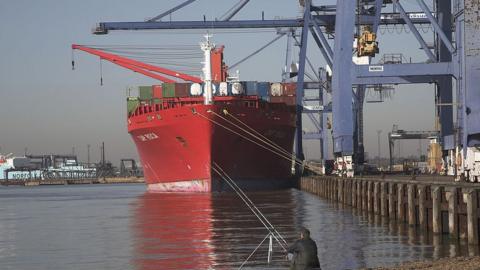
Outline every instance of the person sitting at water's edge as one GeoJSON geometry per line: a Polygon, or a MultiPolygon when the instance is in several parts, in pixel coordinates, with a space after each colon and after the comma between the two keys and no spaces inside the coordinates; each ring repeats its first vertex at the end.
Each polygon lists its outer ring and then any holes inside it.
{"type": "Polygon", "coordinates": [[[289,254],[294,254],[291,260],[290,269],[294,270],[321,269],[319,261],[317,254],[317,246],[314,240],[310,239],[310,232],[307,228],[302,227],[300,231],[300,239],[296,240],[287,250],[289,254]]]}

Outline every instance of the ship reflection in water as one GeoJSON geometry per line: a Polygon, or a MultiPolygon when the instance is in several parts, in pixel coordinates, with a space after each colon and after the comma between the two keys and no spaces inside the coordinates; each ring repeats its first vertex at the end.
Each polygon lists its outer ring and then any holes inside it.
{"type": "MultiPolygon", "coordinates": [[[[154,269],[236,269],[269,233],[234,193],[195,194],[153,193],[147,192],[141,196],[135,205],[133,226],[135,238],[134,243],[133,265],[139,270],[154,269]]],[[[343,209],[337,205],[319,199],[309,194],[293,190],[248,193],[250,197],[289,242],[293,242],[300,226],[309,227],[319,248],[319,256],[323,269],[340,269],[395,265],[401,262],[453,256],[478,254],[478,250],[469,250],[467,246],[441,237],[434,238],[402,225],[390,224],[384,220],[356,212],[349,208],[343,209]]],[[[246,268],[267,269],[267,255],[268,245],[266,241],[249,261],[246,268]]],[[[273,263],[269,267],[284,269],[289,265],[284,259],[284,253],[278,245],[274,245],[273,263]]]]}
{"type": "Polygon", "coordinates": [[[213,263],[213,257],[214,251],[211,243],[212,239],[212,208],[211,194],[189,194],[163,193],[150,193],[146,192],[141,198],[135,213],[135,221],[134,225],[137,241],[135,249],[137,253],[135,264],[141,269],[208,269],[213,263]]]}
{"type": "MultiPolygon", "coordinates": [[[[146,192],[136,205],[134,225],[136,242],[135,247],[135,265],[140,269],[224,269],[237,268],[260,243],[268,233],[263,226],[243,203],[234,193],[193,194],[171,193],[154,193],[146,192]]],[[[291,231],[293,209],[291,192],[285,190],[279,194],[270,192],[250,193],[251,197],[260,208],[267,214],[270,221],[274,224],[279,224],[278,229],[282,231],[291,231]]],[[[247,267],[265,267],[267,261],[268,241],[265,241],[248,263],[247,267]]],[[[289,265],[284,259],[284,254],[279,245],[274,245],[273,267],[283,267],[289,265]]]]}

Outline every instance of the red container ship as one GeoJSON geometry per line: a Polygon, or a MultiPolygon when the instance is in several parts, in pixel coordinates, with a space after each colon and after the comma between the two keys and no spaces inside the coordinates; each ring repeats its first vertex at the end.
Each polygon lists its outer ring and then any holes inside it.
{"type": "MultiPolygon", "coordinates": [[[[139,88],[139,97],[128,98],[128,130],[136,145],[143,167],[146,182],[149,190],[165,192],[207,192],[224,190],[228,187],[212,169],[212,164],[216,163],[242,188],[249,190],[287,188],[293,186],[292,166],[293,160],[292,152],[295,130],[295,83],[241,82],[237,79],[228,78],[227,69],[223,61],[223,47],[216,47],[208,40],[200,44],[204,53],[204,71],[203,80],[196,80],[180,74],[173,75],[193,83],[177,83],[172,81],[158,85],[139,88]]],[[[86,51],[85,48],[75,47],[86,51]]],[[[100,55],[104,59],[111,60],[100,55]]]]}

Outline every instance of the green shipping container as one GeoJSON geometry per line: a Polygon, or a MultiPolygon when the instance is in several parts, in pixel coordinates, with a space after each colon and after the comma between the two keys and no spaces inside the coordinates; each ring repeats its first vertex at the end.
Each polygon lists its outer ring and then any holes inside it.
{"type": "Polygon", "coordinates": [[[152,86],[139,86],[139,96],[141,100],[148,100],[152,99],[153,93],[153,91],[152,86]]]}
{"type": "Polygon", "coordinates": [[[153,104],[161,104],[163,100],[162,99],[154,98],[153,100],[152,98],[153,104]]]}
{"type": "Polygon", "coordinates": [[[163,83],[162,86],[162,97],[167,98],[171,97],[175,97],[175,83],[163,83]]]}
{"type": "Polygon", "coordinates": [[[129,114],[133,113],[136,109],[139,106],[140,102],[137,98],[137,100],[133,99],[128,99],[127,102],[127,110],[129,114]]]}

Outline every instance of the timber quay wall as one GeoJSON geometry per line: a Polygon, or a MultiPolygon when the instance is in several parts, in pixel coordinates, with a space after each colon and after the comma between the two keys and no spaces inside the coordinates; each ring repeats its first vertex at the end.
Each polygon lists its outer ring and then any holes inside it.
{"type": "Polygon", "coordinates": [[[468,244],[479,245],[480,223],[480,188],[480,184],[451,182],[379,178],[344,178],[324,176],[303,177],[300,181],[300,189],[324,198],[396,221],[419,227],[437,234],[450,234],[453,238],[467,239],[468,244]]]}

